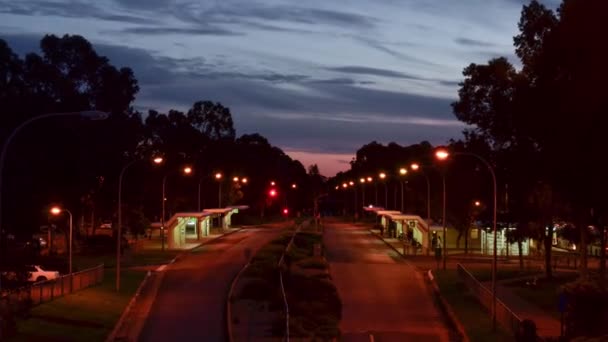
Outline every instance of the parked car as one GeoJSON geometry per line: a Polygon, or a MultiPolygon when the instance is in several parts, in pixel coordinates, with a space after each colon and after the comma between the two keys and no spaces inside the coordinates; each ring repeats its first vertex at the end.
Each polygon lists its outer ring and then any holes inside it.
{"type": "Polygon", "coordinates": [[[60,273],[57,271],[45,270],[39,265],[30,265],[26,267],[28,272],[29,272],[29,276],[28,281],[33,282],[38,282],[56,279],[60,277],[60,273]]]}

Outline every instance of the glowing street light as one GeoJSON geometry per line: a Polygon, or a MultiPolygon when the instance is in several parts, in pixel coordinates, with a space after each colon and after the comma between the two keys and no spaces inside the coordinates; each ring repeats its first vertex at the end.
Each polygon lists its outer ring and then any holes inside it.
{"type": "Polygon", "coordinates": [[[269,196],[272,197],[276,197],[278,193],[277,192],[275,189],[271,189],[269,192],[269,196]]]}
{"type": "Polygon", "coordinates": [[[372,182],[373,180],[373,178],[371,177],[367,177],[367,182],[372,182]]]}
{"type": "MultiPolygon", "coordinates": [[[[162,180],[162,201],[161,224],[161,250],[164,251],[165,247],[165,208],[167,200],[166,195],[166,182],[169,174],[165,174],[162,180]]],[[[182,169],[183,175],[190,175],[193,171],[192,167],[187,166],[182,169]]]]}
{"type": "Polygon", "coordinates": [[[275,181],[271,181],[270,184],[271,186],[275,186],[276,185],[275,181]]]}
{"type": "MultiPolygon", "coordinates": [[[[388,186],[386,182],[383,182],[385,187],[385,198],[384,207],[387,208],[388,208],[388,186]]],[[[383,181],[385,180],[387,176],[386,173],[382,172],[380,173],[379,174],[379,178],[383,181]]],[[[376,203],[377,201],[377,190],[376,192],[376,203]]]]}
{"type": "Polygon", "coordinates": [[[72,250],[73,242],[72,244],[73,238],[73,218],[72,213],[68,210],[55,206],[50,209],[50,213],[53,215],[57,216],[64,212],[68,213],[69,217],[69,243],[68,247],[69,251],[69,266],[70,284],[70,288],[72,288],[72,250]]]}
{"type": "Polygon", "coordinates": [[[431,216],[430,211],[431,213],[430,204],[430,199],[431,193],[430,184],[430,180],[427,174],[422,171],[420,164],[416,163],[412,163],[410,166],[411,170],[415,172],[420,172],[425,178],[427,185],[427,219],[430,223],[431,216]]]}
{"type": "Polygon", "coordinates": [[[238,177],[234,177],[233,180],[233,182],[237,183],[238,181],[239,183],[239,178],[238,177]]]}
{"type": "Polygon", "coordinates": [[[366,182],[365,178],[360,178],[359,182],[360,180],[360,183],[365,183],[366,182]]]}
{"type": "Polygon", "coordinates": [[[246,178],[242,178],[241,181],[242,183],[247,184],[248,183],[248,179],[246,178]]]}
{"type": "MultiPolygon", "coordinates": [[[[140,160],[135,159],[123,166],[119,175],[118,186],[118,198],[117,223],[116,260],[116,291],[118,292],[120,289],[120,269],[122,234],[122,184],[124,175],[129,167],[136,163],[136,162],[140,160]]],[[[160,165],[165,161],[161,156],[157,156],[152,159],[153,164],[160,165]]]]}
{"type": "Polygon", "coordinates": [[[474,205],[477,207],[480,207],[481,206],[481,202],[479,201],[474,201],[474,205]]]}
{"type": "Polygon", "coordinates": [[[214,175],[214,176],[216,180],[219,180],[223,178],[223,177],[222,173],[218,172],[214,175]]]}
{"type": "MultiPolygon", "coordinates": [[[[491,174],[493,185],[493,253],[492,276],[492,327],[494,331],[496,328],[496,307],[497,303],[496,294],[496,284],[497,262],[497,183],[494,169],[489,162],[477,154],[470,152],[457,152],[453,155],[467,155],[475,158],[483,164],[491,174]]],[[[450,154],[446,149],[442,148],[436,151],[435,154],[436,158],[442,161],[447,159],[450,154]]],[[[445,175],[443,176],[444,194],[444,248],[445,246],[445,179],[445,175]]],[[[444,260],[444,270],[445,268],[445,258],[444,260]]],[[[447,253],[443,252],[445,256],[447,253]]]]}
{"type": "Polygon", "coordinates": [[[349,186],[354,186],[354,182],[353,181],[349,181],[348,185],[349,183],[349,186]]]}
{"type": "MultiPolygon", "coordinates": [[[[402,179],[399,180],[401,187],[401,212],[403,213],[405,208],[404,203],[404,180],[402,179]]],[[[409,171],[405,168],[400,168],[399,171],[400,176],[406,176],[408,172],[409,171]]]]}
{"type": "Polygon", "coordinates": [[[438,149],[435,153],[435,157],[439,160],[441,161],[446,160],[449,156],[450,155],[448,151],[444,149],[438,149]]]}
{"type": "Polygon", "coordinates": [[[343,183],[342,186],[343,188],[347,188],[348,186],[348,184],[347,183],[343,183]]]}

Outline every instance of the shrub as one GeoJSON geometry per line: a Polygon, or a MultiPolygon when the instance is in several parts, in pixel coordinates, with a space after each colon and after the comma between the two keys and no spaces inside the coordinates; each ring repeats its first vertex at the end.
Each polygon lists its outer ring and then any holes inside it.
{"type": "Polygon", "coordinates": [[[324,269],[328,268],[328,264],[327,263],[323,258],[319,257],[312,257],[301,260],[297,263],[301,268],[308,269],[324,269]]]}
{"type": "Polygon", "coordinates": [[[562,286],[562,293],[566,296],[567,302],[565,316],[567,337],[572,338],[582,336],[594,337],[608,334],[608,303],[608,289],[596,281],[588,280],[580,280],[562,286]]]}
{"type": "Polygon", "coordinates": [[[264,301],[276,295],[277,289],[275,285],[265,279],[259,278],[252,278],[247,280],[245,284],[239,293],[238,296],[239,299],[246,299],[260,301],[264,301]]]}

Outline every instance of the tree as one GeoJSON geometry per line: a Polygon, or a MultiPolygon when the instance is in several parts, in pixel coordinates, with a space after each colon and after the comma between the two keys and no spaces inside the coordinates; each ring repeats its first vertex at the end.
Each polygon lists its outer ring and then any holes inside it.
{"type": "Polygon", "coordinates": [[[194,103],[192,107],[187,114],[188,119],[192,125],[194,127],[201,131],[206,137],[212,140],[221,140],[226,139],[231,141],[235,139],[235,130],[233,126],[233,122],[230,110],[219,103],[214,103],[210,101],[199,101],[194,103]]]}

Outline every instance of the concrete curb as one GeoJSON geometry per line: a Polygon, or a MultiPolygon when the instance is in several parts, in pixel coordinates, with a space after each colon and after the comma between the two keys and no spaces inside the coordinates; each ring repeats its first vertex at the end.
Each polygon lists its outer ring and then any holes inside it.
{"type": "Polygon", "coordinates": [[[469,338],[464,327],[453,310],[451,306],[445,299],[441,294],[440,290],[435,280],[431,270],[429,269],[426,273],[428,280],[431,284],[432,289],[435,296],[438,300],[443,310],[446,314],[448,319],[453,325],[456,329],[459,334],[462,337],[461,342],[470,342],[469,338]]]}
{"type": "MultiPolygon", "coordinates": [[[[143,279],[135,293],[123,311],[120,317],[109,336],[106,338],[105,342],[112,342],[117,340],[117,335],[123,327],[126,319],[131,312],[142,290],[150,278],[153,272],[149,271],[144,279],[143,279]]],[[[195,249],[219,239],[241,231],[244,228],[240,228],[218,236],[203,242],[179,254],[166,264],[160,266],[155,272],[163,270],[168,266],[178,261],[182,257],[195,249]]],[[[137,341],[141,332],[140,330],[135,337],[134,335],[131,339],[126,338],[128,340],[137,341]]],[[[151,300],[154,301],[155,297],[151,300]]]]}
{"type": "Polygon", "coordinates": [[[151,271],[148,271],[146,277],[142,281],[136,291],[123,311],[119,319],[115,325],[112,331],[105,341],[110,342],[115,341],[118,333],[124,324],[126,318],[130,312],[133,307],[143,288],[146,284],[150,277],[152,273],[151,271]]]}

